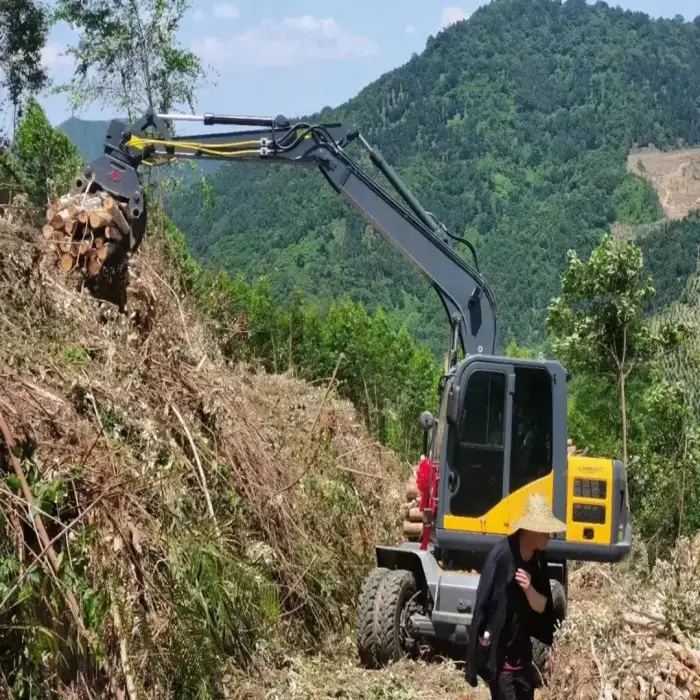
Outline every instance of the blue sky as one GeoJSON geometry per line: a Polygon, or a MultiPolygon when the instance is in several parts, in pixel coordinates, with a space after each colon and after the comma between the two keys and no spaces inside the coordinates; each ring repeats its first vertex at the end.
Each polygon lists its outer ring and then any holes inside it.
{"type": "MultiPolygon", "coordinates": [[[[208,112],[296,116],[313,112],[327,105],[335,106],[353,96],[366,85],[423,50],[428,37],[450,23],[468,17],[485,0],[325,0],[231,0],[194,0],[180,31],[180,40],[218,71],[210,80],[217,81],[197,91],[196,113],[208,112]]],[[[621,0],[608,4],[645,12],[655,17],[672,17],[679,14],[690,20],[700,13],[699,0],[621,0]]],[[[75,37],[66,26],[57,25],[52,30],[44,57],[55,83],[67,81],[71,74],[71,61],[62,53],[75,37]]],[[[41,101],[51,121],[56,124],[71,116],[66,96],[44,95],[41,101]]],[[[76,115],[85,118],[107,118],[113,116],[91,106],[76,115]]]]}

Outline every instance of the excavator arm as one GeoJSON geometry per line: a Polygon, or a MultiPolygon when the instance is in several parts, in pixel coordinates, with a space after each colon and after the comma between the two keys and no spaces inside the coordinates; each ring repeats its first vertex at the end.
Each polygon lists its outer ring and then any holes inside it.
{"type": "Polygon", "coordinates": [[[76,180],[75,189],[80,191],[102,189],[112,197],[126,204],[131,227],[130,250],[135,251],[146,229],[145,199],[137,171],[141,165],[157,165],[180,159],[216,160],[236,160],[317,167],[335,190],[377,231],[404,254],[408,261],[427,277],[440,297],[453,329],[450,365],[455,361],[458,342],[465,355],[494,354],[497,328],[495,305],[491,290],[479,272],[474,249],[468,242],[450,233],[433,215],[426,211],[376,149],[372,147],[354,126],[342,124],[315,125],[291,122],[284,117],[268,117],[158,115],[148,113],[130,127],[118,120],[111,121],[106,137],[104,151],[76,180]],[[228,125],[256,127],[251,129],[191,136],[173,136],[167,122],[176,119],[200,120],[206,125],[228,125]],[[356,140],[367,150],[370,160],[397,192],[393,195],[371,178],[346,152],[346,146],[356,140]],[[455,240],[462,240],[474,254],[474,266],[460,256],[454,245],[455,240]]]}

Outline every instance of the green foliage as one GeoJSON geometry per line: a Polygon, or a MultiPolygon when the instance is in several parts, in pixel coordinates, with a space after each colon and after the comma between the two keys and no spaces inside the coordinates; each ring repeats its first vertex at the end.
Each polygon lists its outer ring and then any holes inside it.
{"type": "Polygon", "coordinates": [[[75,176],[84,165],[75,146],[66,135],[52,127],[41,107],[35,99],[30,98],[23,118],[18,126],[13,146],[15,157],[29,195],[30,201],[37,213],[43,213],[50,202],[69,189],[75,176]]]}
{"type": "Polygon", "coordinates": [[[505,356],[510,357],[524,359],[533,359],[537,357],[536,351],[530,348],[519,346],[515,340],[511,340],[505,351],[505,356]]]}
{"type": "Polygon", "coordinates": [[[664,213],[655,191],[649,182],[629,172],[612,194],[616,211],[616,219],[621,222],[636,224],[642,224],[655,221],[663,217],[664,213]]]}
{"type": "MultiPolygon", "coordinates": [[[[511,339],[534,348],[545,340],[546,308],[557,289],[569,247],[586,256],[615,221],[649,221],[659,217],[659,205],[651,188],[625,171],[629,149],[652,143],[664,149],[700,142],[699,84],[700,24],[655,18],[600,3],[500,0],[477,9],[469,18],[430,38],[423,52],[371,84],[344,105],[305,117],[313,123],[342,120],[358,125],[370,142],[377,145],[427,208],[435,213],[453,232],[478,242],[480,265],[494,291],[500,315],[501,349],[511,339]]],[[[319,173],[279,166],[226,164],[208,177],[217,199],[205,215],[198,187],[168,200],[169,213],[187,236],[196,258],[247,280],[267,275],[274,300],[287,302],[295,288],[323,309],[346,295],[373,313],[381,307],[390,319],[403,318],[413,338],[441,357],[447,344],[447,320],[433,289],[380,236],[367,236],[365,222],[338,198],[319,173]]],[[[656,257],[645,256],[649,270],[656,277],[656,257]]],[[[686,249],[673,259],[680,261],[690,253],[686,249]]]]}
{"type": "Polygon", "coordinates": [[[646,362],[667,352],[678,344],[683,327],[678,325],[653,326],[643,312],[654,293],[650,277],[644,278],[644,268],[641,248],[632,243],[618,244],[609,236],[603,236],[600,245],[592,252],[588,261],[583,262],[574,251],[568,251],[567,265],[562,275],[562,294],[550,303],[547,325],[553,336],[551,343],[554,350],[574,372],[588,372],[611,378],[619,378],[620,374],[628,375],[636,365],[642,371],[646,362]]]}
{"type": "Polygon", "coordinates": [[[618,244],[606,235],[587,261],[583,261],[571,250],[562,278],[562,296],[551,301],[548,323],[555,353],[575,374],[569,385],[568,434],[577,445],[587,447],[592,454],[623,458],[627,464],[632,515],[639,534],[645,539],[653,536],[658,547],[672,543],[678,536],[696,531],[700,526],[700,510],[693,505],[700,494],[700,451],[698,447],[698,427],[685,386],[668,381],[661,364],[672,353],[678,352],[686,337],[687,325],[676,317],[650,320],[643,313],[655,294],[651,279],[645,276],[641,249],[632,243],[618,244]]]}
{"type": "Polygon", "coordinates": [[[689,279],[679,299],[662,310],[659,314],[657,322],[662,322],[666,320],[683,323],[689,330],[685,342],[664,358],[662,362],[662,366],[665,374],[670,381],[678,382],[685,388],[697,419],[700,420],[700,383],[698,379],[700,375],[700,276],[696,272],[689,279]]]}
{"type": "Polygon", "coordinates": [[[668,221],[657,227],[639,242],[648,266],[653,271],[655,291],[655,296],[649,301],[648,311],[657,312],[687,295],[685,290],[692,275],[697,271],[700,246],[700,210],[690,211],[687,217],[681,220],[668,221]]]}
{"type": "Polygon", "coordinates": [[[170,650],[170,666],[178,675],[170,680],[175,697],[208,698],[220,697],[221,679],[228,658],[240,663],[248,662],[256,641],[268,633],[271,624],[278,620],[279,604],[276,587],[273,582],[265,579],[258,568],[249,565],[213,542],[203,539],[204,533],[197,537],[182,534],[173,539],[170,551],[169,581],[163,584],[170,588],[175,605],[174,613],[175,623],[170,650]]]}
{"type": "Polygon", "coordinates": [[[569,251],[562,279],[563,294],[550,304],[547,322],[553,337],[551,346],[572,371],[594,376],[607,382],[611,387],[616,384],[620,410],[623,459],[628,462],[628,431],[627,382],[634,369],[636,378],[650,370],[660,358],[678,345],[686,330],[682,324],[652,324],[644,314],[644,310],[654,293],[650,278],[643,279],[643,258],[641,249],[632,243],[618,244],[609,236],[603,236],[600,244],[592,253],[588,262],[581,261],[574,251],[569,251]]]}
{"type": "Polygon", "coordinates": [[[111,0],[59,0],[56,16],[81,32],[78,44],[66,52],[76,59],[76,71],[71,85],[61,86],[60,90],[69,92],[74,108],[97,101],[126,113],[132,120],[151,106],[158,113],[170,112],[173,106],[183,104],[193,108],[194,93],[204,75],[200,60],[193,52],[178,47],[176,37],[183,17],[190,5],[189,0],[133,0],[115,5],[111,0]]]}
{"type": "Polygon", "coordinates": [[[45,7],[36,0],[1,0],[0,5],[0,69],[3,75],[0,83],[5,90],[10,103],[15,111],[16,118],[27,94],[35,93],[45,87],[48,81],[48,76],[42,61],[41,53],[46,41],[49,29],[49,18],[45,7]]]}

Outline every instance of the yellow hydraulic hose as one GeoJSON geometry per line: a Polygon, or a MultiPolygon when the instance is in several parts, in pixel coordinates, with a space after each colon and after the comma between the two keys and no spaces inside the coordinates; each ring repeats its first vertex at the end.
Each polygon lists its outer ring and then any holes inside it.
{"type": "MultiPolygon", "coordinates": [[[[169,141],[145,138],[132,136],[126,144],[127,147],[143,150],[146,146],[150,145],[171,146],[177,148],[189,148],[207,154],[214,155],[219,157],[234,158],[239,156],[260,155],[257,149],[247,149],[229,152],[222,152],[217,149],[223,148],[240,147],[259,146],[259,141],[249,141],[220,144],[206,145],[197,142],[177,141],[169,141]]],[[[174,156],[165,155],[165,159],[170,159],[174,156]]]]}

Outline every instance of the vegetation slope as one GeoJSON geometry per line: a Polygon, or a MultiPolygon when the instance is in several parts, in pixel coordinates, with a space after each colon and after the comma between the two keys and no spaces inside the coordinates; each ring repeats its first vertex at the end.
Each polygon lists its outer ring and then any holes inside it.
{"type": "Polygon", "coordinates": [[[42,253],[41,236],[35,229],[2,224],[0,264],[0,413],[17,447],[8,451],[2,438],[2,566],[0,570],[0,615],[5,631],[0,648],[0,668],[17,697],[47,697],[58,688],[82,695],[84,682],[96,695],[133,682],[140,697],[220,697],[231,663],[240,668],[288,649],[317,650],[352,623],[352,605],[378,539],[393,543],[400,535],[402,490],[406,474],[394,455],[372,440],[351,403],[337,399],[337,386],[329,379],[309,385],[289,374],[268,375],[255,360],[242,363],[221,352],[217,330],[187,294],[183,284],[186,262],[176,231],[156,232],[133,264],[128,317],[95,299],[72,278],[58,275],[54,259],[42,253]],[[51,575],[46,560],[34,557],[43,547],[27,518],[26,494],[20,490],[14,457],[22,468],[58,557],[58,574],[51,575]],[[65,603],[68,589],[79,602],[78,620],[71,620],[65,603]]]}

